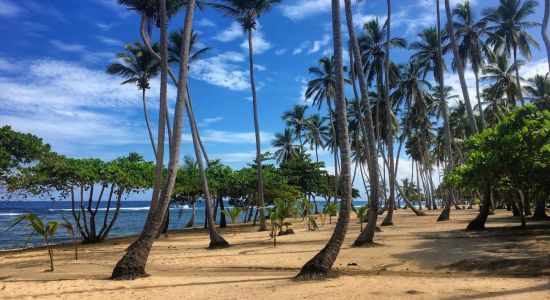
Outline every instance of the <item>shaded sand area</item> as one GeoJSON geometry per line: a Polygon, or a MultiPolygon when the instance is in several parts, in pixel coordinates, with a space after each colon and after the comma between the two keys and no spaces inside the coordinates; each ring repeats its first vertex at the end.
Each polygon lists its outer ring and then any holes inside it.
{"type": "Polygon", "coordinates": [[[425,217],[416,217],[409,212],[398,210],[394,218],[396,226],[383,228],[375,239],[381,246],[368,248],[350,248],[359,231],[359,224],[353,218],[345,243],[335,264],[339,277],[323,281],[309,282],[295,282],[290,280],[303,264],[322,248],[332,232],[334,224],[327,224],[317,232],[309,232],[301,219],[290,219],[297,234],[279,237],[276,249],[265,232],[258,232],[249,225],[239,227],[235,236],[231,228],[221,231],[233,247],[221,250],[206,250],[208,239],[207,231],[200,229],[173,232],[155,242],[147,268],[150,277],[132,281],[113,281],[107,280],[114,265],[133,238],[119,238],[111,239],[102,244],[81,246],[78,261],[73,260],[71,246],[60,246],[55,249],[56,268],[54,273],[42,272],[49,266],[45,249],[6,252],[0,254],[0,299],[24,298],[133,299],[294,299],[405,299],[550,299],[550,222],[529,223],[534,229],[524,231],[516,228],[519,221],[508,216],[510,212],[500,211],[489,218],[487,231],[476,233],[464,232],[467,222],[475,216],[475,210],[452,211],[452,221],[435,223],[439,211],[431,212],[425,217]]]}

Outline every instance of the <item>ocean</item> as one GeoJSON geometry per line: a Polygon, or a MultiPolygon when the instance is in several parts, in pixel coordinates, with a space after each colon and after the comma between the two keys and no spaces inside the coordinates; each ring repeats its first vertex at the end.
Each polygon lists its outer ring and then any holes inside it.
{"type": "MultiPolygon", "coordinates": [[[[33,213],[37,215],[45,222],[53,220],[62,221],[62,216],[66,217],[74,223],[71,211],[71,201],[0,201],[0,250],[38,246],[43,244],[42,238],[35,234],[28,240],[30,230],[22,223],[8,230],[17,216],[22,214],[33,213]]],[[[122,201],[122,205],[117,219],[108,237],[125,236],[137,234],[142,230],[148,212],[150,201],[126,201],[122,201]]],[[[170,220],[169,229],[183,229],[188,222],[191,216],[191,208],[187,206],[180,206],[172,205],[170,209],[170,220]]],[[[194,225],[196,227],[200,227],[204,226],[204,215],[205,213],[204,202],[201,201],[197,203],[194,225]]],[[[66,243],[71,241],[70,236],[64,228],[59,228],[56,233],[54,243],[66,243]]],[[[96,216],[97,228],[103,223],[103,219],[105,208],[102,204],[96,216]]],[[[358,206],[364,204],[364,201],[358,201],[354,200],[354,205],[358,206]]],[[[322,212],[322,206],[325,202],[318,201],[318,209],[322,212]]],[[[242,222],[245,215],[243,212],[240,217],[239,222],[242,222]]],[[[77,231],[75,232],[77,238],[81,238],[77,231]]],[[[226,208],[231,206],[226,202],[225,203],[226,208]]],[[[115,211],[111,208],[110,216],[115,211]]],[[[218,216],[216,221],[219,222],[219,209],[218,216]]],[[[230,219],[226,218],[229,225],[230,219]]]]}

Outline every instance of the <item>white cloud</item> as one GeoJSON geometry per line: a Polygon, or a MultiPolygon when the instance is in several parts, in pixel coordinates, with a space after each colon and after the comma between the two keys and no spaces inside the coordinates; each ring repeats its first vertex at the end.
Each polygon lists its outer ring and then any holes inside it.
{"type": "Polygon", "coordinates": [[[104,31],[108,31],[117,24],[115,23],[105,23],[99,22],[94,24],[99,28],[104,31]]]}
{"type": "Polygon", "coordinates": [[[292,20],[297,21],[320,13],[329,12],[331,8],[331,0],[303,0],[301,1],[294,1],[290,2],[291,4],[286,3],[280,6],[283,15],[292,20]]]}
{"type": "Polygon", "coordinates": [[[278,49],[275,51],[275,55],[279,56],[284,54],[285,52],[286,54],[287,49],[285,48],[281,48],[283,49],[278,49]]]}
{"type": "Polygon", "coordinates": [[[21,12],[21,8],[18,6],[7,0],[0,0],[0,16],[3,17],[12,17],[16,16],[21,12]]]}
{"type": "Polygon", "coordinates": [[[50,44],[59,50],[63,52],[74,53],[80,55],[83,60],[90,63],[95,63],[112,59],[116,56],[114,53],[103,51],[90,51],[86,49],[86,46],[76,43],[67,43],[57,40],[49,40],[50,44]]]}
{"type": "Polygon", "coordinates": [[[203,18],[196,22],[196,23],[198,26],[207,27],[216,27],[216,24],[210,20],[205,18],[203,18]]]}
{"type": "Polygon", "coordinates": [[[215,36],[213,38],[216,40],[223,42],[227,42],[232,41],[242,36],[243,36],[243,32],[242,28],[240,24],[236,22],[233,22],[229,27],[220,32],[215,36]]]}
{"type": "Polygon", "coordinates": [[[111,10],[115,11],[119,17],[124,18],[128,17],[131,13],[125,6],[121,5],[118,4],[118,0],[91,0],[94,2],[102,6],[111,10]]]}
{"type": "MultiPolygon", "coordinates": [[[[255,54],[260,54],[270,49],[272,46],[264,37],[262,32],[260,30],[259,32],[259,27],[258,25],[258,30],[254,31],[252,37],[252,42],[254,49],[253,49],[255,54]]],[[[241,43],[241,48],[242,48],[248,51],[248,40],[246,39],[241,43]]]]}
{"type": "Polygon", "coordinates": [[[307,40],[305,41],[304,41],[297,47],[293,50],[293,55],[296,55],[301,53],[311,46],[311,41],[307,40]]]}
{"type": "Polygon", "coordinates": [[[317,40],[313,42],[313,47],[308,50],[308,54],[310,54],[318,52],[321,48],[321,47],[325,47],[330,44],[331,39],[330,35],[326,34],[325,34],[321,40],[317,40]]]}
{"type": "Polygon", "coordinates": [[[100,35],[99,35],[95,37],[103,43],[110,46],[122,47],[125,44],[122,41],[104,36],[100,35]]]}
{"type": "Polygon", "coordinates": [[[5,58],[0,57],[0,71],[11,72],[13,72],[21,69],[20,67],[10,60],[5,58]]]}
{"type": "MultiPolygon", "coordinates": [[[[210,143],[233,144],[255,144],[255,132],[235,132],[219,130],[201,130],[201,139],[206,142],[210,143]]],[[[270,143],[274,136],[272,133],[266,132],[260,132],[260,138],[263,143],[270,143]]],[[[190,135],[183,139],[190,140],[190,135]]]]}
{"type": "Polygon", "coordinates": [[[202,80],[214,85],[223,87],[237,91],[242,91],[249,88],[249,77],[247,71],[239,65],[244,62],[245,57],[242,53],[230,51],[223,53],[211,57],[202,59],[194,62],[190,70],[190,76],[198,80],[202,80]]]}
{"type": "Polygon", "coordinates": [[[219,122],[225,118],[220,116],[219,117],[207,118],[204,119],[200,122],[199,127],[205,127],[215,123],[219,122]]]}

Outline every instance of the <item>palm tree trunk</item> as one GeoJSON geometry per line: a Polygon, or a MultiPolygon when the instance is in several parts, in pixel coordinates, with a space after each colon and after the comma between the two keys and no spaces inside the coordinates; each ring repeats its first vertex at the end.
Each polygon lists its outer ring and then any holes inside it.
{"type": "MultiPolygon", "coordinates": [[[[439,0],[436,0],[437,20],[437,36],[438,41],[437,58],[439,83],[440,95],[441,99],[440,100],[444,124],[445,138],[444,145],[445,143],[445,156],[447,160],[444,170],[445,174],[451,171],[453,167],[453,159],[451,143],[452,135],[451,135],[447,105],[444,89],[445,86],[443,72],[443,59],[441,41],[441,21],[439,0]]],[[[446,188],[446,200],[442,211],[438,218],[438,221],[445,221],[449,220],[450,214],[450,209],[453,199],[452,194],[452,190],[446,188]]],[[[456,46],[456,40],[455,42],[455,48],[456,46]]]]}
{"type": "Polygon", "coordinates": [[[516,81],[518,96],[520,100],[522,106],[525,105],[525,100],[524,100],[521,86],[519,72],[519,67],[517,64],[517,46],[514,42],[513,45],[513,56],[515,68],[516,77],[516,81]]]}
{"type": "Polygon", "coordinates": [[[544,15],[541,30],[542,37],[544,42],[547,54],[547,61],[549,69],[549,73],[550,71],[550,40],[549,40],[547,32],[550,15],[550,0],[544,0],[545,6],[544,11],[544,15]]]}
{"type": "MultiPolygon", "coordinates": [[[[367,148],[369,176],[370,181],[371,191],[369,202],[368,220],[367,227],[360,234],[354,243],[354,246],[363,246],[372,244],[378,215],[379,188],[378,163],[376,148],[376,142],[371,110],[369,102],[367,84],[365,76],[363,72],[358,72],[359,84],[362,102],[367,103],[366,108],[366,129],[362,129],[364,133],[364,142],[367,148]]],[[[355,32],[352,15],[351,0],[345,0],[345,5],[346,21],[349,38],[352,48],[356,70],[362,70],[363,66],[361,54],[355,32]]],[[[362,123],[362,117],[358,120],[362,123]]]]}
{"type": "MultiPolygon", "coordinates": [[[[205,213],[207,218],[210,240],[209,249],[214,249],[225,248],[229,247],[229,243],[216,231],[216,228],[212,210],[212,203],[209,190],[208,181],[206,176],[204,164],[202,158],[200,145],[199,144],[198,129],[196,125],[196,121],[194,118],[194,114],[188,111],[189,121],[191,129],[193,145],[197,162],[203,193],[205,204],[205,213]]],[[[186,94],[188,96],[188,89],[186,94]]]]}
{"type": "Polygon", "coordinates": [[[146,91],[144,88],[142,91],[142,98],[143,104],[144,116],[150,139],[154,154],[155,158],[157,155],[157,149],[156,145],[152,132],[149,121],[147,109],[146,96],[146,91]]]}
{"type": "Polygon", "coordinates": [[[191,218],[190,219],[186,225],[185,227],[188,228],[193,227],[194,223],[196,208],[196,201],[193,201],[192,206],[191,218]]]}
{"type": "Polygon", "coordinates": [[[463,63],[459,54],[453,24],[453,20],[449,0],[445,0],[445,7],[447,19],[447,30],[449,34],[451,42],[451,46],[453,51],[454,60],[456,65],[463,96],[465,103],[467,111],[469,121],[469,125],[471,129],[471,133],[474,134],[478,133],[478,130],[473,111],[469,95],[467,84],[465,79],[463,63]]]}
{"type": "Polygon", "coordinates": [[[186,91],[187,95],[188,103],[186,103],[186,107],[188,112],[188,116],[191,120],[191,114],[192,116],[194,126],[197,128],[197,139],[205,159],[207,166],[210,164],[210,161],[207,153],[201,138],[200,132],[198,130],[192,105],[191,95],[190,94],[189,87],[187,84],[186,91]]]}
{"type": "Polygon", "coordinates": [[[474,71],[475,78],[476,82],[476,95],[478,104],[478,108],[480,116],[481,122],[481,128],[482,130],[486,128],[485,118],[484,118],[481,100],[479,82],[479,71],[474,71]]]}
{"type": "Polygon", "coordinates": [[[490,186],[486,184],[483,191],[483,197],[481,209],[476,218],[469,223],[466,229],[468,231],[472,231],[481,230],[485,229],[485,225],[486,221],[491,209],[491,190],[490,186]]]}
{"type": "MultiPolygon", "coordinates": [[[[149,215],[143,230],[138,239],[127,248],[127,252],[118,262],[112,272],[112,279],[121,280],[126,280],[140,278],[146,275],[145,268],[147,261],[155,236],[158,232],[169,205],[176,178],[180,153],[183,128],[183,112],[186,95],[184,87],[187,83],[190,37],[195,5],[195,0],[188,0],[187,5],[183,33],[181,62],[179,71],[178,90],[174,118],[174,126],[167,174],[164,188],[160,195],[158,205],[153,213],[149,215]]],[[[166,113],[168,54],[168,41],[166,13],[166,0],[159,1],[160,21],[161,74],[159,126],[158,140],[159,144],[156,169],[156,180],[153,192],[153,199],[158,196],[162,180],[164,143],[164,126],[166,113]]]]}
{"type": "Polygon", "coordinates": [[[391,106],[389,95],[390,88],[389,87],[390,58],[391,22],[391,0],[387,0],[387,18],[386,22],[387,26],[386,50],[385,73],[385,102],[386,108],[387,130],[387,148],[389,164],[388,168],[389,192],[389,197],[388,212],[380,226],[386,226],[393,225],[393,220],[392,222],[394,208],[395,196],[395,185],[394,187],[395,179],[394,167],[393,144],[393,132],[391,106]]]}
{"type": "Polygon", "coordinates": [[[337,257],[346,234],[350,217],[352,195],[350,153],[346,106],[344,92],[343,63],[342,52],[342,39],[340,17],[340,0],[332,0],[332,17],[333,33],[336,88],[336,106],[342,169],[341,170],[342,193],[340,211],[337,223],[334,231],[330,239],[324,248],[314,257],[303,266],[300,272],[295,278],[299,280],[307,280],[325,278],[331,273],[333,264],[337,257]]]}
{"type": "Polygon", "coordinates": [[[336,203],[338,198],[338,145],[336,129],[336,127],[332,118],[333,118],[333,111],[332,107],[331,100],[330,98],[327,98],[327,103],[329,111],[329,120],[331,128],[333,135],[332,139],[333,143],[333,152],[334,168],[334,172],[335,180],[333,184],[334,194],[334,203],[336,203]]]}
{"type": "Polygon", "coordinates": [[[255,85],[254,72],[253,47],[252,40],[252,30],[249,30],[248,33],[249,57],[249,67],[251,88],[253,100],[254,130],[255,128],[256,154],[256,158],[258,182],[259,213],[260,215],[260,226],[259,231],[267,231],[264,208],[265,210],[264,191],[263,180],[262,161],[261,156],[260,133],[257,104],[257,98],[255,85]]]}

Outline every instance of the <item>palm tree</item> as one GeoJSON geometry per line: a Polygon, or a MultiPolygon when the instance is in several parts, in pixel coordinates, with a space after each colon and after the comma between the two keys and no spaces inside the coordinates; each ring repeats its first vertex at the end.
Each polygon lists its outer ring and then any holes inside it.
{"type": "Polygon", "coordinates": [[[239,22],[242,27],[244,34],[248,35],[249,61],[249,67],[251,88],[253,101],[253,109],[255,133],[256,145],[256,162],[258,173],[258,192],[260,215],[260,231],[267,231],[265,218],[264,205],[265,207],[261,155],[260,132],[258,116],[257,99],[254,74],[253,45],[252,41],[253,31],[256,30],[257,22],[261,15],[269,11],[273,6],[282,0],[250,0],[246,1],[240,0],[221,0],[220,3],[213,3],[212,6],[222,11],[227,16],[233,17],[239,22]]]}
{"type": "Polygon", "coordinates": [[[451,43],[451,48],[453,53],[454,61],[459,78],[461,89],[468,113],[469,125],[471,129],[471,133],[474,134],[478,133],[478,129],[470,99],[467,85],[464,73],[465,69],[459,52],[455,34],[454,31],[453,20],[449,0],[445,0],[445,8],[447,20],[447,30],[449,34],[451,43]]]}
{"type": "Polygon", "coordinates": [[[481,127],[483,130],[486,126],[483,116],[481,103],[479,81],[479,76],[481,69],[485,64],[486,60],[492,56],[492,52],[485,40],[487,36],[486,20],[477,21],[475,16],[471,9],[470,2],[468,0],[463,4],[458,4],[456,8],[453,11],[453,16],[455,16],[455,20],[454,25],[456,30],[457,38],[459,42],[458,51],[463,62],[465,64],[469,62],[474,74],[476,82],[476,95],[481,121],[481,127]]]}
{"type": "Polygon", "coordinates": [[[508,102],[508,106],[512,108],[516,106],[517,97],[519,96],[519,87],[517,83],[521,78],[516,78],[517,70],[523,63],[522,61],[517,61],[511,65],[507,56],[503,54],[497,55],[490,61],[488,65],[483,68],[483,75],[480,80],[488,82],[491,84],[487,91],[491,98],[501,98],[506,95],[508,102]]]}
{"type": "MultiPolygon", "coordinates": [[[[150,79],[158,75],[160,66],[158,62],[139,41],[132,44],[128,44],[123,47],[126,52],[117,53],[116,56],[118,60],[108,65],[106,72],[113,75],[118,75],[126,79],[120,84],[136,84],[142,92],[142,100],[145,120],[153,150],[155,157],[157,156],[157,149],[150,124],[147,109],[146,90],[150,88],[150,79]]],[[[154,43],[151,47],[156,51],[158,51],[158,44],[154,43]]]]}
{"type": "Polygon", "coordinates": [[[528,79],[529,85],[524,87],[524,88],[527,93],[529,100],[542,110],[545,109],[550,109],[550,79],[548,76],[536,75],[532,78],[528,79]]]}
{"type": "Polygon", "coordinates": [[[299,139],[300,145],[300,151],[302,151],[304,144],[302,138],[306,120],[305,113],[308,107],[307,105],[303,105],[295,104],[292,109],[284,113],[282,117],[283,121],[285,121],[287,125],[293,127],[295,135],[299,139]]]}
{"type": "MultiPolygon", "coordinates": [[[[414,50],[414,52],[411,57],[411,60],[418,64],[422,69],[425,77],[428,72],[433,72],[435,81],[438,81],[441,76],[439,69],[441,68],[443,72],[447,70],[444,61],[440,67],[438,61],[438,30],[434,27],[429,27],[417,34],[418,40],[409,45],[409,49],[414,50]]],[[[446,32],[442,32],[440,35],[442,47],[441,50],[443,56],[449,51],[450,47],[447,43],[449,37],[446,32]]]]}
{"type": "Polygon", "coordinates": [[[482,92],[482,97],[484,100],[482,103],[485,107],[483,112],[488,125],[492,127],[498,124],[508,114],[509,110],[507,106],[507,100],[504,98],[498,97],[490,93],[488,88],[485,88],[482,92]]]}
{"type": "MultiPolygon", "coordinates": [[[[494,48],[503,50],[508,57],[511,54],[515,65],[519,66],[517,57],[518,51],[522,54],[525,59],[530,60],[532,56],[530,46],[540,49],[537,42],[525,29],[541,26],[539,23],[525,20],[529,15],[533,14],[538,3],[534,0],[500,0],[500,5],[496,8],[485,11],[487,21],[492,23],[486,28],[491,34],[488,41],[494,48]]],[[[519,99],[523,106],[524,100],[522,95],[519,71],[517,68],[515,71],[516,84],[518,88],[518,93],[519,99]]]]}
{"type": "Polygon", "coordinates": [[[283,134],[279,133],[275,133],[275,138],[272,143],[273,147],[277,148],[274,154],[277,161],[279,163],[283,161],[291,159],[296,158],[300,150],[300,146],[294,145],[295,138],[295,134],[291,128],[285,128],[285,129],[283,134]]]}
{"type": "MultiPolygon", "coordinates": [[[[450,129],[447,105],[447,101],[443,96],[445,95],[444,90],[445,85],[443,72],[445,64],[443,58],[444,49],[442,45],[442,31],[440,11],[440,4],[439,0],[436,0],[437,31],[436,38],[436,57],[437,76],[434,76],[436,81],[439,85],[440,89],[440,102],[443,116],[444,126],[444,133],[445,139],[444,143],[445,147],[445,151],[444,155],[447,159],[447,163],[445,165],[445,174],[451,171],[453,167],[453,156],[451,143],[452,139],[450,129]]],[[[446,189],[446,200],[440,216],[438,217],[438,221],[445,221],[450,219],[450,210],[453,200],[453,193],[451,189],[446,189]]]]}
{"type": "Polygon", "coordinates": [[[337,116],[339,142],[341,155],[341,162],[342,166],[340,179],[341,185],[341,201],[339,217],[334,231],[329,241],[323,249],[303,266],[296,278],[302,280],[325,278],[331,273],[332,266],[338,254],[346,234],[351,211],[352,190],[351,181],[350,152],[347,121],[346,107],[344,93],[344,88],[342,46],[342,40],[340,14],[340,0],[332,0],[332,17],[333,33],[335,73],[335,100],[337,116]]]}
{"type": "MultiPolygon", "coordinates": [[[[368,83],[366,78],[364,72],[357,72],[357,74],[360,90],[361,102],[366,104],[366,125],[361,114],[359,114],[359,123],[364,144],[366,145],[365,149],[367,160],[370,185],[372,187],[369,199],[369,208],[367,228],[361,232],[355,241],[353,246],[363,246],[372,244],[378,215],[378,204],[380,196],[379,188],[379,167],[376,146],[376,140],[372,115],[369,103],[368,87],[368,83]]],[[[344,0],[345,8],[346,22],[350,44],[353,55],[353,59],[355,66],[354,70],[363,70],[364,65],[362,59],[359,44],[355,32],[352,14],[351,0],[344,0]]],[[[335,5],[336,0],[333,0],[333,5],[335,5]]],[[[336,13],[333,9],[333,15],[336,13]]]]}
{"type": "MultiPolygon", "coordinates": [[[[138,239],[128,247],[125,254],[118,262],[112,272],[112,279],[133,279],[140,278],[146,275],[145,270],[147,259],[155,237],[159,231],[169,205],[177,174],[181,145],[183,122],[183,109],[186,97],[181,87],[178,91],[174,116],[173,139],[170,149],[170,157],[167,169],[167,176],[163,176],[163,160],[165,136],[165,125],[167,109],[168,45],[167,20],[167,9],[165,0],[159,0],[158,7],[160,34],[160,52],[161,84],[159,121],[158,132],[158,149],[156,163],[156,174],[152,197],[151,212],[148,216],[142,232],[138,239]],[[164,186],[161,193],[161,186],[164,182],[164,186]]],[[[184,43],[182,47],[182,59],[180,65],[178,87],[186,85],[188,70],[189,44],[195,5],[195,0],[188,0],[185,14],[184,33],[184,43]]]]}
{"type": "Polygon", "coordinates": [[[323,148],[324,143],[328,140],[330,129],[326,124],[326,118],[321,118],[318,114],[314,114],[306,119],[304,126],[306,142],[310,144],[310,150],[315,150],[316,158],[317,163],[319,159],[318,154],[319,145],[323,148]]]}
{"type": "Polygon", "coordinates": [[[547,30],[550,17],[550,0],[543,0],[545,4],[544,11],[544,15],[542,24],[541,29],[541,33],[545,46],[547,54],[547,61],[549,69],[549,73],[550,71],[550,40],[547,33],[547,30]]]}
{"type": "MultiPolygon", "coordinates": [[[[334,56],[325,55],[319,60],[317,66],[309,67],[308,73],[316,77],[309,81],[307,89],[306,88],[305,99],[313,99],[313,105],[317,105],[320,110],[322,103],[326,101],[328,108],[329,123],[331,129],[330,136],[333,137],[326,140],[332,150],[333,156],[335,177],[338,178],[338,147],[337,130],[334,117],[335,115],[332,106],[332,101],[334,101],[336,88],[335,69],[335,65],[334,56]]],[[[337,195],[337,186],[335,183],[334,187],[335,195],[337,195]]]]}

